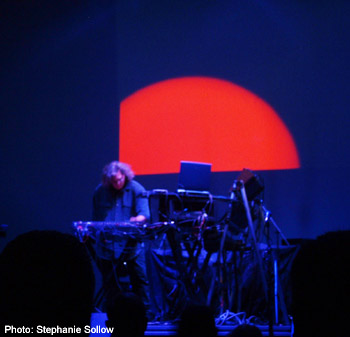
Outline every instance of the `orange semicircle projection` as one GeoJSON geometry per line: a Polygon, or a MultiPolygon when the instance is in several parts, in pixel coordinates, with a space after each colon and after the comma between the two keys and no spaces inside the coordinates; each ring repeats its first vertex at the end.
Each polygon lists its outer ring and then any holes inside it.
{"type": "Polygon", "coordinates": [[[122,101],[120,109],[120,139],[119,160],[130,164],[138,175],[178,173],[181,160],[212,163],[212,172],[239,171],[245,168],[260,170],[294,169],[300,167],[298,152],[292,136],[283,122],[273,108],[256,95],[245,89],[228,81],[205,77],[186,77],[162,81],[139,90],[122,101]]]}

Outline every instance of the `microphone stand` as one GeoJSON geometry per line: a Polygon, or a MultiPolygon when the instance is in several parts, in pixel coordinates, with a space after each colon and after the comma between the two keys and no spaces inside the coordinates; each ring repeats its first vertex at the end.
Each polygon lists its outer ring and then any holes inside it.
{"type": "MultiPolygon", "coordinates": [[[[286,322],[288,321],[288,315],[284,298],[281,286],[279,279],[279,273],[278,258],[279,252],[280,238],[284,241],[286,246],[291,247],[287,239],[272,217],[271,212],[263,205],[262,201],[259,201],[260,206],[262,211],[262,215],[265,227],[267,228],[267,242],[269,258],[269,270],[271,275],[273,275],[273,286],[270,290],[270,297],[274,299],[274,315],[275,323],[278,324],[279,322],[279,300],[281,304],[281,310],[283,314],[283,317],[286,322]],[[272,247],[271,230],[271,223],[276,232],[277,256],[273,253],[272,247]]],[[[272,300],[270,300],[269,310],[272,312],[270,314],[273,318],[272,300]]]]}
{"type": "MultiPolygon", "coordinates": [[[[233,187],[229,198],[223,197],[219,197],[219,200],[229,201],[229,211],[226,217],[222,236],[220,240],[220,244],[218,252],[217,261],[217,272],[219,279],[220,289],[219,299],[220,297],[220,314],[223,314],[224,310],[225,293],[224,284],[224,271],[225,265],[224,248],[230,220],[232,215],[232,204],[235,196],[233,187]]],[[[207,306],[210,306],[213,295],[215,285],[215,281],[216,275],[215,277],[215,273],[212,278],[207,298],[207,306]]]]}
{"type": "MultiPolygon", "coordinates": [[[[248,200],[245,188],[243,181],[235,181],[234,188],[239,189],[241,193],[242,199],[246,213],[249,228],[252,240],[253,250],[255,253],[258,264],[260,275],[261,273],[261,278],[263,289],[264,294],[266,302],[270,309],[270,302],[271,298],[269,295],[268,286],[263,266],[262,260],[256,238],[253,222],[251,214],[248,200]]],[[[273,317],[269,316],[269,337],[274,336],[273,329],[273,317]]]]}

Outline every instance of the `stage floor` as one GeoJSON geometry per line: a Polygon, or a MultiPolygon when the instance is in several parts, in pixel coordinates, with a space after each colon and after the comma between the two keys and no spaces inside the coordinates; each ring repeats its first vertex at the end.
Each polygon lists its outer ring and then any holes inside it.
{"type": "MultiPolygon", "coordinates": [[[[153,322],[148,324],[148,327],[145,333],[145,336],[155,336],[159,337],[166,336],[176,336],[176,325],[172,322],[153,322]]],[[[287,336],[291,336],[291,325],[276,326],[276,324],[273,328],[273,336],[278,337],[287,336]]],[[[91,327],[105,327],[106,314],[102,313],[93,313],[91,321],[91,327]]],[[[225,336],[237,326],[232,324],[222,324],[224,325],[217,326],[218,330],[218,336],[225,336]]],[[[264,336],[269,336],[269,325],[256,325],[262,332],[264,336]]],[[[92,337],[107,337],[110,335],[107,333],[94,333],[89,335],[92,337]]]]}

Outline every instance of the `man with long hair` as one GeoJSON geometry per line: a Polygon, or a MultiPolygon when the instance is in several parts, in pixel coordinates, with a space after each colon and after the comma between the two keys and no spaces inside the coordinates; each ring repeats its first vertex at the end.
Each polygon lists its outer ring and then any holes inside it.
{"type": "MultiPolygon", "coordinates": [[[[134,180],[134,173],[129,165],[121,162],[113,161],[105,166],[103,170],[102,181],[96,189],[93,198],[93,221],[122,222],[130,222],[135,224],[135,226],[144,224],[150,217],[150,212],[147,198],[145,196],[145,190],[143,186],[134,180]]],[[[134,238],[126,238],[122,236],[114,235],[111,236],[106,233],[101,233],[96,245],[96,252],[98,265],[102,274],[104,286],[107,294],[111,294],[121,290],[118,286],[118,267],[122,266],[126,266],[132,287],[133,292],[140,296],[147,308],[149,307],[148,281],[146,275],[146,270],[143,244],[134,238]]]]}

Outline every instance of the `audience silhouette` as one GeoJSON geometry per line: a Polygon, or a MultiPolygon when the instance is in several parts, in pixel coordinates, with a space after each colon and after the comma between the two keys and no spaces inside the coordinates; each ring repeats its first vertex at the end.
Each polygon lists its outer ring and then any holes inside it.
{"type": "Polygon", "coordinates": [[[294,261],[292,269],[292,314],[294,318],[295,326],[295,337],[326,336],[334,336],[341,337],[350,336],[348,317],[348,307],[350,280],[350,256],[349,251],[350,231],[340,231],[338,232],[331,232],[323,235],[314,240],[306,242],[301,248],[297,256],[294,261]]]}
{"type": "Polygon", "coordinates": [[[246,324],[242,324],[237,327],[226,336],[233,337],[261,337],[263,336],[261,330],[257,327],[252,325],[246,324]]]}
{"type": "MultiPolygon", "coordinates": [[[[90,259],[85,247],[74,236],[54,231],[32,231],[19,236],[7,244],[0,256],[0,268],[1,272],[0,283],[1,294],[0,299],[0,317],[2,333],[6,327],[8,334],[18,335],[24,332],[19,330],[9,330],[10,328],[21,327],[30,328],[30,335],[51,333],[43,328],[59,327],[74,328],[73,335],[86,333],[84,327],[89,326],[92,311],[95,280],[90,259]]],[[[67,332],[56,331],[54,336],[67,336],[67,332]]]]}
{"type": "Polygon", "coordinates": [[[189,304],[185,309],[182,314],[178,326],[178,330],[177,337],[192,337],[194,336],[199,337],[217,337],[217,329],[215,323],[214,313],[208,306],[196,304],[189,304]]]}
{"type": "Polygon", "coordinates": [[[147,322],[146,307],[140,297],[135,294],[130,292],[131,293],[120,293],[107,301],[106,306],[106,311],[108,320],[106,322],[106,326],[114,328],[113,332],[111,336],[116,337],[143,337],[147,327],[147,322]]]}

